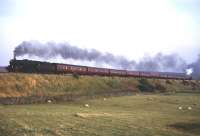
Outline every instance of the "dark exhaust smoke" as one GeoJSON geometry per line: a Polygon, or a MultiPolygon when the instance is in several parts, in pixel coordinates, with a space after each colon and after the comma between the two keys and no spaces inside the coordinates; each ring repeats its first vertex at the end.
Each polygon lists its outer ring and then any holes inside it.
{"type": "Polygon", "coordinates": [[[158,53],[153,57],[149,56],[143,57],[140,61],[135,67],[139,70],[150,71],[160,71],[177,72],[184,72],[187,66],[184,60],[177,55],[178,54],[163,55],[162,53],[158,53]]]}
{"type": "Polygon", "coordinates": [[[135,70],[156,71],[180,72],[184,72],[187,67],[185,61],[175,54],[169,55],[164,55],[160,53],[159,53],[153,57],[145,57],[140,60],[142,61],[137,62],[134,60],[129,60],[126,58],[122,56],[116,56],[110,53],[103,53],[94,49],[84,49],[74,46],[73,46],[68,43],[56,43],[50,42],[43,44],[39,42],[34,41],[24,41],[19,45],[15,48],[14,53],[16,57],[21,56],[28,55],[28,57],[32,57],[36,56],[47,60],[53,58],[60,56],[65,60],[69,59],[85,61],[93,61],[95,62],[108,64],[114,68],[123,69],[135,70]]]}
{"type": "Polygon", "coordinates": [[[27,41],[23,42],[15,48],[14,53],[17,57],[20,56],[28,55],[29,57],[36,56],[42,58],[48,59],[53,58],[60,56],[64,59],[84,60],[85,61],[93,61],[101,63],[105,63],[111,65],[111,66],[120,68],[125,69],[131,69],[133,66],[134,68],[135,63],[134,61],[130,61],[125,58],[122,56],[114,56],[113,54],[109,53],[103,53],[98,51],[94,49],[85,49],[79,48],[75,46],[71,46],[70,44],[66,43],[62,43],[58,44],[51,42],[44,44],[42,44],[38,42],[25,42],[27,41]]]}

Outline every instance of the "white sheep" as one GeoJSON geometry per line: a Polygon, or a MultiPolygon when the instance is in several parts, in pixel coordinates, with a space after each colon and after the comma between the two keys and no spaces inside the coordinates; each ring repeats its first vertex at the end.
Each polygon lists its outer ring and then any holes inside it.
{"type": "Polygon", "coordinates": [[[182,107],[180,106],[177,108],[180,110],[182,110],[182,107]]]}
{"type": "Polygon", "coordinates": [[[85,104],[85,107],[89,107],[89,104],[85,104]]]}

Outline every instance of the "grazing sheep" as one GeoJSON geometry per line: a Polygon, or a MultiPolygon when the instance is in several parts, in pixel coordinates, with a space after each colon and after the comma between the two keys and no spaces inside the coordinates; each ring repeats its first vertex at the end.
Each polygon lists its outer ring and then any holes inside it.
{"type": "Polygon", "coordinates": [[[180,110],[182,110],[182,107],[180,106],[177,108],[180,110]]]}
{"type": "Polygon", "coordinates": [[[49,100],[46,102],[50,103],[53,101],[49,100]]]}
{"type": "Polygon", "coordinates": [[[188,109],[189,110],[191,110],[193,108],[189,106],[188,109]]]}
{"type": "Polygon", "coordinates": [[[85,107],[89,107],[89,104],[85,104],[85,107]]]}

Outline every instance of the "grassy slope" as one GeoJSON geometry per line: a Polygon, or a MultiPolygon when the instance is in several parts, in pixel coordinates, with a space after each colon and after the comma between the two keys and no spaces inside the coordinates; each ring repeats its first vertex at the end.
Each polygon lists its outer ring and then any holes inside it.
{"type": "MultiPolygon", "coordinates": [[[[70,76],[54,75],[28,74],[4,73],[0,73],[0,98],[5,97],[10,97],[33,96],[47,96],[70,95],[88,95],[92,96],[98,94],[107,93],[124,92],[122,91],[136,92],[141,91],[137,87],[139,83],[137,79],[131,78],[125,78],[113,77],[115,78],[107,77],[101,77],[93,76],[95,77],[87,76],[82,76],[77,79],[77,78],[70,76]]],[[[166,80],[158,80],[152,79],[148,81],[154,85],[158,84],[163,86],[167,89],[160,91],[174,92],[179,91],[190,90],[196,88],[200,88],[200,81],[190,81],[183,85],[182,81],[170,81],[170,83],[166,83],[166,80]]]]}
{"type": "Polygon", "coordinates": [[[72,76],[55,75],[33,74],[22,74],[9,73],[5,74],[0,74],[0,97],[11,97],[32,96],[43,96],[48,95],[46,96],[65,95],[71,94],[84,95],[90,95],[98,93],[105,93],[108,91],[112,92],[113,91],[137,91],[137,90],[136,86],[137,82],[136,80],[132,78],[133,79],[116,78],[104,77],[100,77],[94,76],[96,77],[86,76],[80,76],[78,79],[72,76]]]}
{"type": "Polygon", "coordinates": [[[123,136],[127,135],[152,136],[158,135],[167,136],[195,136],[200,135],[200,93],[191,94],[193,93],[184,94],[165,95],[143,95],[127,96],[103,99],[80,101],[69,103],[50,104],[28,105],[0,105],[0,134],[4,136],[11,136],[34,135],[41,136],[45,135],[52,136],[74,136],[83,135],[100,136],[104,135],[109,136],[116,136],[120,135],[123,136]],[[184,108],[181,110],[177,109],[180,105],[184,108]],[[192,110],[187,110],[188,106],[192,106],[192,110]],[[83,105],[87,103],[89,107],[83,105]]]}

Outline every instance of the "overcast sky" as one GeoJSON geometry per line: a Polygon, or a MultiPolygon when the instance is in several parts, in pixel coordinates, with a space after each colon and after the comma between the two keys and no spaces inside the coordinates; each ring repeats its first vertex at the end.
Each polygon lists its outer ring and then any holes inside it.
{"type": "Polygon", "coordinates": [[[97,0],[17,0],[0,0],[0,65],[7,65],[13,55],[13,51],[16,46],[24,41],[36,40],[42,42],[52,41],[59,42],[67,42],[73,45],[83,48],[93,48],[105,52],[109,52],[118,55],[122,55],[130,59],[138,60],[145,55],[154,55],[159,52],[166,54],[177,53],[187,61],[190,62],[194,60],[200,52],[200,0],[97,0]]]}

